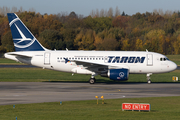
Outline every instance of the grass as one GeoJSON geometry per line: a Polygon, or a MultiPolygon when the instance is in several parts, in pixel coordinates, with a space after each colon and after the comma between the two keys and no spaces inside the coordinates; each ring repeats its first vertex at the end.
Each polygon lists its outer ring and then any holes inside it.
{"type": "Polygon", "coordinates": [[[170,60],[174,62],[178,65],[180,66],[180,55],[167,55],[167,56],[170,60]]]}
{"type": "Polygon", "coordinates": [[[11,64],[9,65],[14,64],[24,64],[22,63],[16,62],[16,61],[4,58],[0,58],[0,64],[11,64]]]}
{"type": "MultiPolygon", "coordinates": [[[[50,82],[48,81],[55,82],[88,82],[90,75],[86,75],[74,74],[74,76],[73,77],[71,73],[66,73],[62,72],[49,70],[40,68],[1,68],[0,71],[0,82],[50,82]]],[[[169,73],[157,74],[153,74],[151,77],[152,82],[172,82],[172,76],[176,76],[180,78],[180,70],[176,70],[174,71],[169,73]]],[[[147,82],[145,74],[130,74],[129,79],[128,81],[123,81],[126,82],[147,82]]],[[[118,83],[118,81],[109,80],[109,78],[102,77],[100,76],[96,76],[96,78],[97,82],[116,83],[118,83]]],[[[122,83],[124,82],[119,82],[122,83]]]]}
{"type": "Polygon", "coordinates": [[[156,120],[160,119],[161,120],[180,119],[180,114],[179,116],[180,110],[180,105],[179,100],[180,102],[180,97],[161,97],[155,98],[157,97],[153,98],[126,98],[120,99],[106,100],[105,98],[105,104],[101,104],[101,100],[99,100],[99,104],[97,106],[96,101],[97,100],[79,101],[69,101],[63,102],[61,106],[58,102],[47,103],[27,104],[22,104],[16,105],[14,109],[13,106],[14,105],[10,105],[0,106],[0,120],[15,120],[15,119],[17,115],[17,119],[22,120],[30,120],[34,119],[41,120],[85,120],[83,119],[90,120],[120,120],[124,119],[126,120],[130,119],[137,120],[145,120],[143,119],[150,120],[154,119],[156,120]],[[123,102],[132,103],[150,103],[151,105],[151,111],[149,112],[127,111],[122,111],[121,106],[123,102]]]}

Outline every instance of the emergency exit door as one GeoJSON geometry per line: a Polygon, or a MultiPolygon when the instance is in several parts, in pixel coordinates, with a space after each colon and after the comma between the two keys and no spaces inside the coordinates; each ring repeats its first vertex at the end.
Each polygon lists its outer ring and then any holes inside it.
{"type": "Polygon", "coordinates": [[[50,65],[50,53],[45,53],[44,56],[44,64],[46,65],[50,65]]]}
{"type": "Polygon", "coordinates": [[[147,66],[152,66],[153,64],[153,55],[151,54],[147,54],[147,66]]]}

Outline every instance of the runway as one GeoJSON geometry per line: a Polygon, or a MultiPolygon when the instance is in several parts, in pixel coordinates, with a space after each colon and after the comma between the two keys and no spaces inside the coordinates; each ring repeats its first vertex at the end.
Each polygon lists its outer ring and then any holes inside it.
{"type": "Polygon", "coordinates": [[[115,84],[97,83],[92,85],[88,83],[73,83],[53,82],[0,82],[0,105],[20,104],[33,103],[54,102],[67,101],[88,100],[96,100],[95,96],[100,96],[98,97],[104,96],[105,99],[126,98],[131,98],[152,97],[176,96],[180,96],[180,83],[154,83],[150,84],[144,83],[121,83],[115,84]]]}

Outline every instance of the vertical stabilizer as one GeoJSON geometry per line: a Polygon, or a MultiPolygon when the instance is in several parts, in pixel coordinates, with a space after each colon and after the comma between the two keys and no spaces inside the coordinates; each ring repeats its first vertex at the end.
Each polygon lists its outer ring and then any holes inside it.
{"type": "Polygon", "coordinates": [[[15,48],[15,51],[44,51],[45,49],[38,41],[25,25],[23,23],[15,13],[7,13],[8,18],[9,22],[9,23],[11,30],[12,35],[15,48]]]}

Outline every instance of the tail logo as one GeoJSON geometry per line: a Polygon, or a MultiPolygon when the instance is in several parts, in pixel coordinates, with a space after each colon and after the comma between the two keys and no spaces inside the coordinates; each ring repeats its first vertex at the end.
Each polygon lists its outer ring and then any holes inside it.
{"type": "Polygon", "coordinates": [[[13,39],[14,43],[14,46],[20,48],[25,48],[30,46],[34,43],[35,39],[36,38],[30,39],[32,38],[27,38],[18,27],[15,23],[14,24],[16,27],[21,37],[22,38],[17,38],[13,39]]]}

